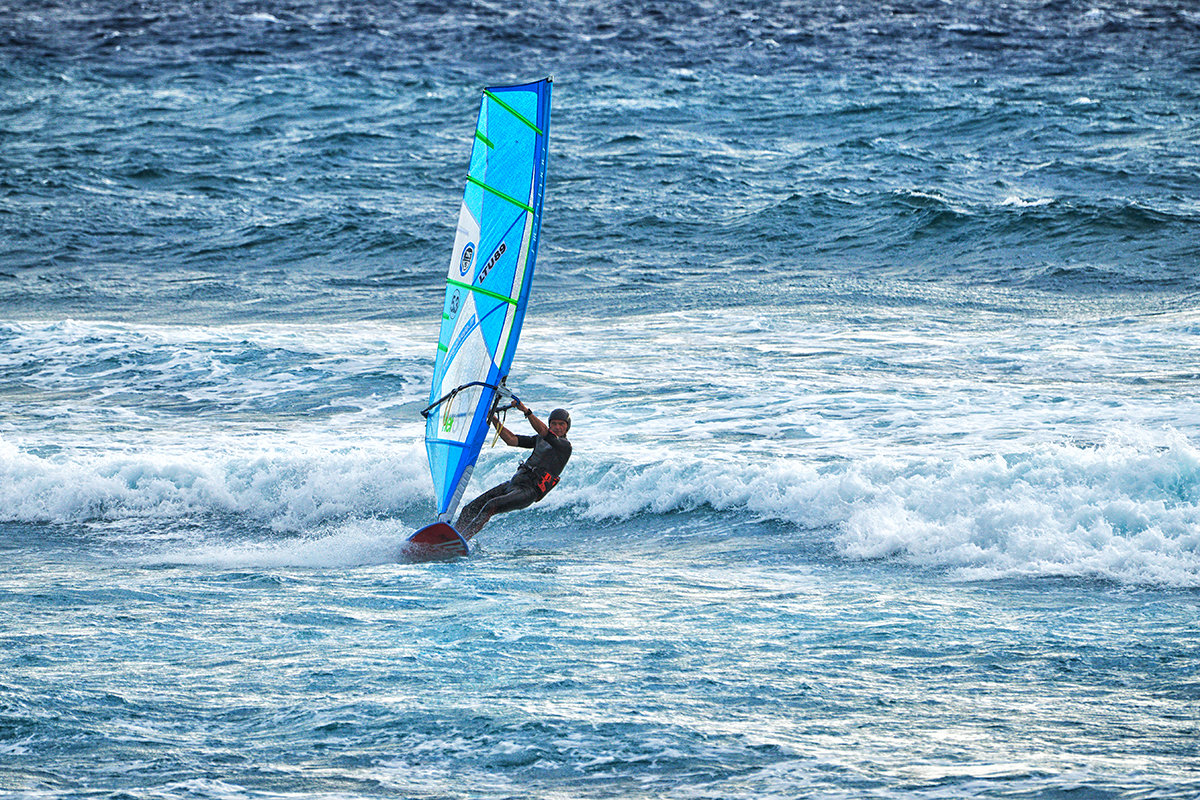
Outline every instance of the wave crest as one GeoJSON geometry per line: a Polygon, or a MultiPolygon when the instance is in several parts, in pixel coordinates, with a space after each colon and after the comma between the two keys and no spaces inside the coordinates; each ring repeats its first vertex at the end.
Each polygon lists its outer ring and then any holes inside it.
{"type": "Polygon", "coordinates": [[[692,461],[612,468],[557,501],[579,503],[586,518],[628,520],[643,514],[668,514],[703,509],[740,512],[809,529],[828,529],[832,545],[841,557],[855,560],[890,559],[924,567],[950,570],[964,579],[1040,576],[1090,577],[1125,582],[1200,587],[1200,450],[1180,435],[1170,434],[1166,443],[1112,442],[1097,446],[1046,444],[1032,451],[1001,456],[906,460],[877,456],[858,461],[821,465],[778,461],[758,466],[692,461]]]}

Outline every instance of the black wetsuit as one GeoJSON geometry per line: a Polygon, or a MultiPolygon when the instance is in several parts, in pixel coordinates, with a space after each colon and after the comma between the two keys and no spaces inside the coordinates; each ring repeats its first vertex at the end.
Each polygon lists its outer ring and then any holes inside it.
{"type": "Polygon", "coordinates": [[[533,453],[523,462],[510,480],[489,490],[473,500],[461,511],[455,526],[461,535],[468,539],[477,533],[494,514],[525,508],[544,497],[558,482],[559,477],[571,454],[571,443],[565,438],[548,434],[535,436],[517,435],[516,447],[533,448],[533,453]]]}

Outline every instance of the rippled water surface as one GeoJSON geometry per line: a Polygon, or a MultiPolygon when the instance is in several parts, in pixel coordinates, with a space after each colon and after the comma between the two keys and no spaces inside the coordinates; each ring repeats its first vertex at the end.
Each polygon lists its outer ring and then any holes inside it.
{"type": "MultiPolygon", "coordinates": [[[[0,793],[16,798],[573,797],[736,798],[1191,798],[1199,795],[1200,606],[1199,199],[1200,15],[1185,2],[843,3],[474,3],[0,2],[0,793]],[[437,565],[398,564],[399,542],[433,513],[422,435],[440,297],[480,88],[551,75],[555,84],[545,221],[532,300],[510,381],[538,413],[569,406],[575,453],[559,487],[535,508],[492,521],[469,559],[437,565]]],[[[517,459],[501,445],[482,454],[472,490],[507,479],[517,459]]]]}

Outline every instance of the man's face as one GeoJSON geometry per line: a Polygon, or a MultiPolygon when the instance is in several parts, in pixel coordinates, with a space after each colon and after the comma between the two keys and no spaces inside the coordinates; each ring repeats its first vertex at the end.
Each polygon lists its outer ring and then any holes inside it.
{"type": "Polygon", "coordinates": [[[569,429],[569,424],[563,420],[553,420],[548,423],[548,430],[557,437],[564,437],[569,429]]]}

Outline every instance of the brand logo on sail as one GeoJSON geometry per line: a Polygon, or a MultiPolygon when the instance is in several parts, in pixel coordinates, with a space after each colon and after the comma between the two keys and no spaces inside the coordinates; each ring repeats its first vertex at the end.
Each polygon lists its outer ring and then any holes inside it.
{"type": "Polygon", "coordinates": [[[486,263],[479,276],[476,282],[482,282],[489,272],[506,250],[506,244],[502,241],[497,249],[486,263]]]}
{"type": "Polygon", "coordinates": [[[465,247],[462,253],[460,263],[460,275],[465,276],[469,273],[474,260],[475,250],[475,245],[469,242],[465,247]]]}

